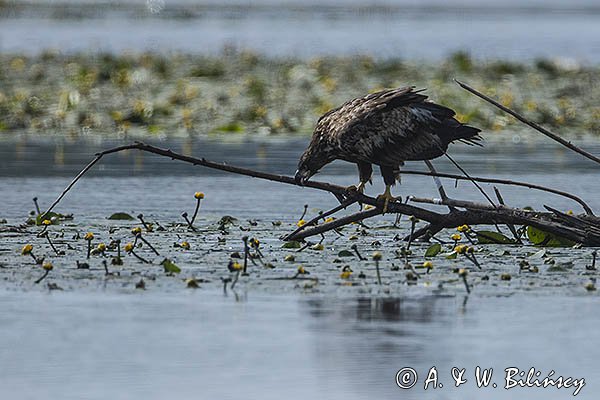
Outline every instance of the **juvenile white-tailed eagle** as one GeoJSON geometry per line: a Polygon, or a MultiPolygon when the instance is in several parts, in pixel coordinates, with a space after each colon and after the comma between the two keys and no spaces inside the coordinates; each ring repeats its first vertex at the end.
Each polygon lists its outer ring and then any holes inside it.
{"type": "Polygon", "coordinates": [[[384,200],[384,213],[389,202],[396,200],[391,194],[390,188],[399,176],[399,168],[406,161],[434,159],[444,154],[452,141],[459,141],[469,144],[476,144],[481,138],[478,134],[481,130],[461,123],[454,118],[455,112],[449,108],[427,101],[427,96],[412,87],[405,87],[394,89],[384,90],[351,100],[321,116],[317,123],[309,146],[301,156],[295,176],[297,182],[303,184],[324,166],[337,159],[357,163],[360,181],[357,187],[352,187],[362,192],[366,183],[370,181],[372,173],[372,164],[379,165],[386,187],[385,192],[378,197],[384,200]]]}

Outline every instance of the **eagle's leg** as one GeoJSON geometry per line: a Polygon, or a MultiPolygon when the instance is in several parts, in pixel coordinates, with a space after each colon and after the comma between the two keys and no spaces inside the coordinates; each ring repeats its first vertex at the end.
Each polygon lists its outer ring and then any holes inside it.
{"type": "Polygon", "coordinates": [[[370,163],[362,162],[357,162],[358,169],[359,173],[359,177],[360,181],[358,185],[352,185],[347,188],[349,190],[355,190],[359,192],[359,193],[363,193],[367,182],[371,182],[372,172],[372,166],[370,163]]]}
{"type": "Polygon", "coordinates": [[[399,198],[392,196],[391,191],[391,186],[395,185],[396,180],[399,176],[399,167],[380,166],[381,173],[383,177],[386,187],[384,193],[378,196],[378,200],[383,200],[384,202],[383,211],[384,215],[387,211],[388,205],[390,201],[395,201],[399,198]]]}

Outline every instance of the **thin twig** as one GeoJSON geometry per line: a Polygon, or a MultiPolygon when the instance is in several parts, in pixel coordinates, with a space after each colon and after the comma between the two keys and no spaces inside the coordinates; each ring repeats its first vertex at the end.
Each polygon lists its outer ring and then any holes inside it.
{"type": "Polygon", "coordinates": [[[551,193],[571,199],[581,205],[587,215],[594,215],[590,207],[580,198],[572,194],[566,192],[536,184],[505,179],[500,179],[481,177],[471,177],[470,179],[464,176],[460,175],[436,172],[434,173],[424,171],[404,170],[402,172],[404,175],[409,174],[415,175],[434,176],[445,178],[460,180],[473,180],[484,183],[493,183],[514,186],[519,186],[551,193]]]}
{"type": "MultiPolygon", "coordinates": [[[[517,243],[522,244],[522,242],[513,224],[506,224],[513,235],[517,243]]],[[[495,185],[493,188],[499,203],[500,204],[504,206],[506,205],[502,196],[499,190],[495,185]]]]}
{"type": "Polygon", "coordinates": [[[574,145],[570,142],[540,126],[536,123],[529,120],[523,116],[507,107],[506,107],[489,97],[483,94],[470,86],[455,79],[456,83],[463,88],[507,113],[529,126],[548,137],[573,151],[584,156],[585,157],[600,164],[600,158],[574,145]]]}
{"type": "Polygon", "coordinates": [[[452,164],[454,164],[456,168],[460,170],[468,180],[472,182],[476,187],[483,195],[489,202],[491,205],[495,207],[495,204],[485,191],[481,187],[455,160],[449,155],[449,154],[445,153],[443,154],[450,160],[452,164]]]}
{"type": "MultiPolygon", "coordinates": [[[[441,181],[437,175],[437,172],[431,161],[427,160],[424,160],[424,162],[432,174],[432,177],[440,195],[442,199],[447,199],[448,197],[441,181]]],[[[449,210],[450,211],[454,210],[452,206],[448,206],[449,210]]]]}

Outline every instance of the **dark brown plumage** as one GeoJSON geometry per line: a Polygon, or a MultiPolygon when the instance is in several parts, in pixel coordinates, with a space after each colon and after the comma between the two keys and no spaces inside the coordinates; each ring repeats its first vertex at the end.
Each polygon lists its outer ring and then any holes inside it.
{"type": "Polygon", "coordinates": [[[448,108],[428,101],[426,96],[412,86],[381,91],[348,101],[341,106],[326,113],[318,120],[310,144],[301,157],[295,177],[298,182],[304,183],[325,165],[337,159],[353,162],[358,165],[361,184],[359,186],[360,191],[370,179],[372,172],[372,164],[379,165],[387,187],[386,192],[389,198],[389,187],[395,183],[397,172],[404,161],[421,160],[429,160],[443,155],[452,141],[460,141],[470,144],[478,144],[480,130],[461,123],[454,118],[455,112],[448,108]]]}

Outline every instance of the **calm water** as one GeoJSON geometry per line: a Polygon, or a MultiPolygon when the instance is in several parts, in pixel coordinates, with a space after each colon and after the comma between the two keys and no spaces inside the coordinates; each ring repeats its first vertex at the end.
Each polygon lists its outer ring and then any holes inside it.
{"type": "Polygon", "coordinates": [[[87,293],[55,293],[49,294],[4,292],[0,290],[0,366],[0,394],[6,399],[189,399],[208,398],[231,399],[263,398],[394,399],[400,398],[527,399],[572,399],[573,389],[503,389],[503,370],[508,367],[537,368],[544,378],[552,370],[565,377],[585,378],[586,385],[576,398],[593,399],[600,393],[600,369],[597,363],[600,352],[592,340],[600,324],[597,298],[520,296],[507,298],[472,297],[465,303],[465,298],[429,297],[417,299],[345,299],[286,296],[272,297],[249,293],[225,296],[221,292],[188,291],[168,296],[150,292],[133,294],[87,293]],[[407,366],[413,367],[420,376],[419,384],[411,390],[401,390],[395,384],[396,371],[407,366]],[[475,366],[494,369],[493,381],[499,388],[477,389],[473,377],[475,366]],[[437,368],[443,388],[422,390],[423,379],[432,365],[437,368]],[[466,368],[467,383],[459,388],[453,388],[450,372],[452,367],[466,368]]]}
{"type": "MultiPolygon", "coordinates": [[[[61,203],[58,211],[75,213],[78,218],[106,217],[110,213],[123,210],[177,219],[189,205],[190,192],[203,191],[208,195],[202,206],[204,213],[215,216],[229,214],[240,217],[291,220],[297,219],[306,203],[319,208],[335,206],[336,200],[327,193],[222,173],[135,151],[108,156],[85,176],[61,203]]],[[[109,142],[28,141],[24,140],[0,142],[0,192],[3,198],[3,208],[0,216],[19,223],[33,206],[31,199],[36,195],[43,207],[51,202],[96,152],[123,143],[109,142]]],[[[481,149],[456,144],[450,152],[471,175],[513,179],[540,184],[578,194],[593,208],[600,209],[600,183],[593,163],[555,144],[540,141],[501,144],[490,141],[481,149]]],[[[203,139],[156,144],[178,152],[270,172],[293,175],[300,154],[307,145],[308,138],[299,139],[251,140],[241,139],[227,143],[217,140],[203,139]]],[[[500,187],[508,205],[526,206],[546,204],[557,208],[578,210],[576,203],[560,197],[523,188],[500,187]]],[[[395,187],[397,194],[427,197],[438,197],[431,178],[405,175],[400,186],[395,187]]],[[[328,166],[314,178],[347,185],[356,183],[357,173],[354,165],[339,161],[328,166]]],[[[460,182],[455,189],[453,181],[445,181],[450,196],[481,201],[481,195],[468,182],[460,182]]],[[[368,193],[374,194],[383,192],[382,180],[376,168],[372,187],[367,188],[368,193]]],[[[458,173],[456,169],[444,158],[434,162],[440,172],[458,173]]],[[[600,154],[600,143],[588,142],[584,146],[590,151],[600,154]]],[[[421,162],[408,162],[405,169],[424,170],[421,162]]],[[[493,195],[493,186],[483,184],[484,188],[493,195]]]]}
{"type": "Polygon", "coordinates": [[[98,50],[112,52],[149,50],[163,52],[219,53],[225,45],[249,49],[270,55],[308,57],[319,55],[369,54],[374,56],[438,60],[457,50],[465,50],[479,58],[530,60],[541,57],[561,57],[588,63],[600,62],[600,8],[595,0],[564,1],[511,1],[507,2],[462,0],[420,2],[411,0],[391,1],[296,1],[274,2],[270,0],[210,2],[148,0],[128,2],[76,1],[55,2],[39,0],[31,5],[17,1],[0,9],[0,51],[35,53],[51,48],[66,52],[98,50]]]}
{"type": "MultiPolygon", "coordinates": [[[[586,378],[586,385],[576,398],[591,399],[600,395],[600,352],[593,339],[600,326],[596,295],[540,295],[535,292],[507,297],[476,295],[469,298],[431,295],[406,298],[316,297],[312,295],[267,295],[257,290],[224,293],[207,290],[164,292],[154,290],[132,293],[132,289],[41,293],[11,289],[0,284],[0,397],[10,399],[152,399],[243,398],[414,399],[486,398],[570,399],[574,389],[501,389],[505,367],[538,368],[543,379],[553,369],[556,377],[586,378]],[[411,390],[400,390],[394,383],[396,371],[410,365],[420,375],[420,383],[411,390]],[[473,377],[475,367],[494,368],[493,380],[500,388],[477,389],[473,377]],[[430,367],[436,366],[445,388],[424,392],[421,384],[430,367]],[[455,390],[450,379],[451,367],[466,368],[467,383],[455,390]]],[[[151,215],[161,219],[178,218],[182,210],[189,209],[192,192],[204,190],[203,215],[296,220],[305,203],[322,208],[336,203],[330,195],[242,177],[229,176],[136,152],[110,156],[67,196],[58,210],[72,212],[81,223],[122,210],[151,215]]],[[[0,216],[17,225],[32,207],[31,197],[38,195],[43,206],[50,202],[94,152],[117,143],[50,141],[43,143],[25,140],[0,142],[0,216]]],[[[455,146],[453,153],[465,168],[477,175],[509,177],[544,184],[580,194],[593,208],[600,209],[600,182],[595,165],[549,143],[495,144],[491,142],[482,150],[455,146]]],[[[160,144],[173,150],[275,172],[292,174],[299,154],[307,139],[264,141],[244,141],[227,143],[204,140],[160,144]]],[[[505,199],[511,205],[547,204],[564,209],[575,208],[569,201],[528,190],[503,189],[505,199]]],[[[429,178],[406,176],[397,192],[435,197],[434,187],[429,178]]],[[[348,185],[356,180],[354,168],[340,162],[326,169],[320,178],[348,185]]],[[[478,195],[462,182],[456,190],[449,181],[448,189],[455,197],[479,199],[478,195]]],[[[445,160],[435,163],[441,171],[454,171],[445,160]]],[[[587,142],[586,148],[600,154],[600,146],[587,142]]],[[[383,189],[376,175],[372,194],[383,189]]],[[[420,168],[418,163],[406,167],[420,168]]]]}

